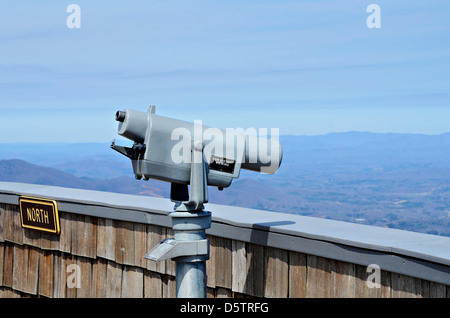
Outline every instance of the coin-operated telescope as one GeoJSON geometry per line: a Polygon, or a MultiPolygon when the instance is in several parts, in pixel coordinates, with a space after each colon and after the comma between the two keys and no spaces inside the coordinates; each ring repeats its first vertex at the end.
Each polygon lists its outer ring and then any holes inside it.
{"type": "Polygon", "coordinates": [[[172,186],[171,197],[174,201],[185,201],[187,197],[187,185],[191,185],[191,200],[199,199],[196,206],[190,204],[186,208],[196,210],[200,208],[202,204],[207,202],[207,195],[206,186],[214,186],[222,189],[230,186],[233,179],[238,178],[241,169],[245,169],[270,174],[276,173],[281,163],[282,157],[282,147],[274,137],[270,139],[247,134],[241,129],[229,129],[225,130],[204,126],[198,120],[193,123],[156,115],[154,106],[150,106],[147,112],[126,109],[116,113],[116,119],[119,123],[118,134],[135,142],[131,147],[124,147],[112,144],[111,147],[131,159],[135,178],[147,180],[151,178],[171,182],[172,186]],[[201,198],[193,192],[198,191],[205,192],[201,198]],[[199,181],[195,178],[198,172],[199,181]]]}
{"type": "Polygon", "coordinates": [[[225,130],[203,125],[201,121],[188,122],[155,114],[155,106],[150,106],[146,112],[127,109],[116,112],[116,119],[119,123],[118,134],[132,141],[133,145],[129,147],[118,146],[114,141],[110,147],[131,159],[134,174],[137,179],[156,179],[171,183],[171,199],[175,204],[175,211],[171,213],[176,239],[167,239],[150,251],[145,257],[155,261],[172,258],[177,261],[177,297],[205,297],[206,287],[199,295],[192,286],[196,285],[201,277],[195,277],[199,265],[203,269],[205,262],[209,257],[209,244],[203,231],[211,225],[211,213],[204,210],[204,203],[208,203],[208,186],[217,187],[221,190],[230,186],[233,179],[238,178],[241,168],[267,174],[274,174],[280,166],[282,158],[282,148],[277,139],[257,135],[256,130],[230,129],[225,130]],[[199,235],[193,240],[193,231],[199,235]],[[178,271],[183,278],[178,279],[178,271]]]}

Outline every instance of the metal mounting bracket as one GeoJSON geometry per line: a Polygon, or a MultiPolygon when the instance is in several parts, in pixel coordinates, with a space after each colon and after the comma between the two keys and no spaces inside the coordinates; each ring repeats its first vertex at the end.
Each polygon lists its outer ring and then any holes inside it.
{"type": "Polygon", "coordinates": [[[205,257],[205,260],[209,258],[209,246],[208,239],[188,241],[179,241],[172,238],[164,240],[158,245],[148,252],[144,257],[144,258],[152,260],[157,262],[169,259],[184,257],[201,256],[205,257]]]}

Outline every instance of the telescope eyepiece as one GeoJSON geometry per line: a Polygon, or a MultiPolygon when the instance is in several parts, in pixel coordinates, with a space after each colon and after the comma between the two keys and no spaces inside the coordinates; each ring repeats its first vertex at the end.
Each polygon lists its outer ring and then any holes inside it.
{"type": "Polygon", "coordinates": [[[117,111],[115,117],[116,121],[120,122],[124,122],[126,115],[127,114],[123,111],[117,111]]]}

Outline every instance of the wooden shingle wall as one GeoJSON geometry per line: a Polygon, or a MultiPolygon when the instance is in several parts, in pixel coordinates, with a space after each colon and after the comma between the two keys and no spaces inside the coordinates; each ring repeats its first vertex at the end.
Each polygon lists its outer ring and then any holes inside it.
{"type": "MultiPolygon", "coordinates": [[[[175,297],[175,263],[170,260],[158,263],[143,259],[144,254],[166,237],[173,237],[172,229],[154,225],[114,220],[70,213],[60,212],[61,235],[55,235],[22,228],[17,205],[0,204],[0,297],[130,297],[134,298],[151,297],[175,297]]],[[[366,267],[311,255],[214,236],[207,236],[210,240],[210,259],[207,263],[207,275],[208,297],[413,297],[450,297],[450,287],[412,277],[381,271],[381,288],[369,288],[366,283],[369,275],[366,267]]]]}

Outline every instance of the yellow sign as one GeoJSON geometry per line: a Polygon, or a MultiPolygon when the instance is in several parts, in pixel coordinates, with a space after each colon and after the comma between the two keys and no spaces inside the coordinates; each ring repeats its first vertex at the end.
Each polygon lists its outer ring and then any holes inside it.
{"type": "Polygon", "coordinates": [[[58,210],[56,201],[52,200],[43,199],[30,197],[20,197],[19,202],[21,218],[23,227],[58,234],[60,233],[60,228],[58,210]]]}

